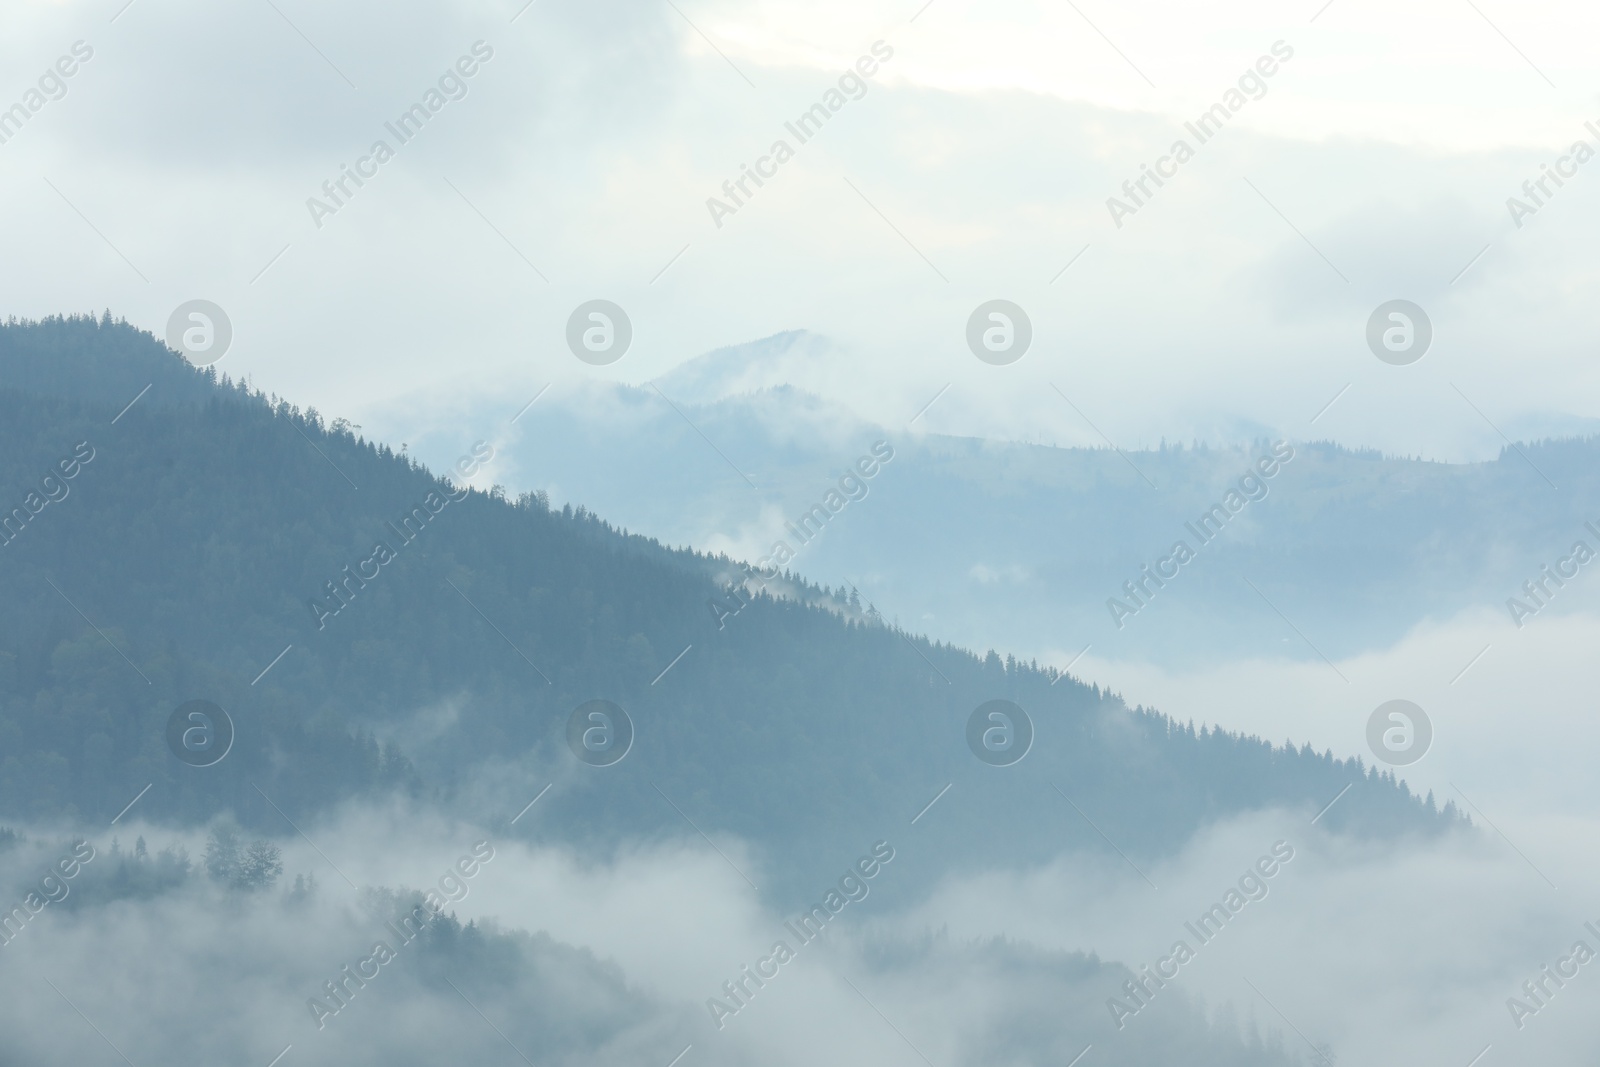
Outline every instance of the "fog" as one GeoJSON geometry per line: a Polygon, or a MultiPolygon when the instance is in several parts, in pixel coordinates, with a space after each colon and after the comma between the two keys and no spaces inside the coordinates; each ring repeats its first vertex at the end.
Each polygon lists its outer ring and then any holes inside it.
{"type": "MultiPolygon", "coordinates": [[[[869,892],[872,881],[897,877],[894,861],[885,862],[814,944],[803,943],[733,867],[764,875],[737,840],[637,842],[602,856],[543,846],[502,826],[459,824],[399,804],[341,811],[280,840],[287,872],[314,873],[319,887],[308,901],[291,905],[274,893],[231,898],[202,881],[147,901],[48,905],[3,952],[7,1013],[18,1056],[100,1062],[109,1042],[135,1063],[194,1057],[271,1059],[287,1046],[310,1062],[430,1062],[432,1057],[511,1057],[508,1041],[537,1062],[657,1062],[731,1062],[755,1056],[799,1064],[819,1051],[844,1062],[955,1063],[988,1049],[1032,1063],[1093,1045],[1095,1061],[1134,1062],[1141,1051],[1180,1043],[1206,1062],[1207,1018],[1219,1033],[1256,1028],[1295,1062],[1321,1062],[1305,1040],[1346,1062],[1464,1061],[1491,1044],[1503,1055],[1577,1061],[1593,1043],[1586,1024],[1595,994],[1579,976],[1518,1030],[1504,1002],[1587,933],[1596,865],[1569,845],[1596,828],[1590,818],[1517,823],[1518,845],[1547,862],[1561,889],[1551,888],[1490,832],[1377,845],[1328,834],[1301,815],[1269,812],[1211,827],[1174,856],[1139,874],[1111,852],[1064,854],[1040,867],[956,873],[915,889],[915,904],[889,911],[869,892]],[[430,887],[483,840],[494,854],[470,877],[452,881],[451,915],[536,935],[510,972],[434,967],[361,905],[354,885],[430,887]],[[1118,1029],[1107,1006],[1132,971],[1154,964],[1181,939],[1196,953],[1118,1029]],[[318,1024],[306,1002],[381,939],[396,946],[396,958],[318,1024]],[[1252,899],[1207,943],[1187,929],[1265,856],[1289,854],[1270,877],[1244,883],[1252,899]],[[734,1003],[722,989],[783,940],[795,953],[719,1027],[705,1002],[734,1003]],[[1056,1022],[1046,1029],[1022,1020],[1039,1010],[1056,1022]]],[[[136,822],[102,829],[80,879],[116,864],[109,841],[146,837],[153,852],[181,839],[136,822]]],[[[45,830],[37,842],[6,857],[8,882],[50,862],[45,830]]],[[[838,843],[841,871],[872,847],[866,827],[859,840],[838,843]]],[[[892,820],[893,853],[917,850],[917,829],[892,820]]]]}
{"type": "MultiPolygon", "coordinates": [[[[1190,672],[1171,672],[1149,663],[1104,661],[1091,650],[1073,669],[1120,692],[1131,703],[1159,707],[1178,718],[1219,723],[1226,728],[1372,759],[1366,738],[1367,718],[1384,701],[1405,698],[1421,706],[1433,721],[1433,748],[1402,772],[1415,790],[1462,802],[1466,796],[1514,841],[1571,819],[1588,820],[1600,813],[1600,790],[1588,758],[1599,738],[1593,714],[1591,647],[1600,633],[1600,619],[1586,610],[1539,618],[1519,630],[1504,609],[1482,608],[1441,622],[1420,625],[1394,646],[1372,654],[1332,661],[1264,655],[1190,672]]],[[[1539,864],[1558,868],[1573,858],[1562,833],[1547,839],[1539,864]]],[[[1078,652],[1062,650],[1064,661],[1078,652]]]]}
{"type": "Polygon", "coordinates": [[[238,338],[222,369],[400,440],[441,405],[460,404],[485,422],[554,380],[646,381],[703,352],[801,327],[839,340],[853,356],[853,378],[832,398],[886,424],[902,424],[948,383],[954,387],[926,421],[937,432],[1101,442],[1045,383],[1054,381],[1111,440],[1128,448],[1193,437],[1230,442],[1270,429],[1296,430],[1348,384],[1352,391],[1318,426],[1344,442],[1442,458],[1483,457],[1503,444],[1494,427],[1539,436],[1588,417],[1595,386],[1579,280],[1590,273],[1581,241],[1595,202],[1579,178],[1519,227],[1505,201],[1585,131],[1592,74],[1569,46],[1590,14],[1551,2],[1507,28],[1447,5],[1404,16],[1360,2],[1290,13],[1254,3],[1202,15],[1171,4],[1135,19],[1025,5],[703,6],[690,13],[655,4],[449,4],[401,25],[368,3],[276,12],[78,2],[22,5],[5,50],[18,70],[42,69],[80,38],[97,50],[62,96],[6,143],[0,187],[20,211],[14,240],[31,251],[5,268],[15,314],[111,307],[159,333],[177,304],[202,294],[228,309],[238,338]],[[867,89],[733,218],[714,224],[705,202],[878,39],[896,51],[867,89]],[[1280,39],[1297,57],[1137,215],[1114,226],[1105,204],[1280,39]],[[495,52],[466,91],[319,228],[305,205],[479,39],[495,52]],[[1360,338],[1373,307],[1399,295],[1421,303],[1439,326],[1435,353],[1403,372],[1368,359],[1360,338]],[[603,293],[629,311],[638,339],[620,364],[597,370],[571,361],[560,339],[572,308],[603,293]],[[962,328],[973,306],[1000,293],[1024,306],[1036,325],[1033,352],[1011,369],[970,360],[962,328]],[[1500,352],[1517,349],[1528,373],[1500,377],[1500,352]]]}

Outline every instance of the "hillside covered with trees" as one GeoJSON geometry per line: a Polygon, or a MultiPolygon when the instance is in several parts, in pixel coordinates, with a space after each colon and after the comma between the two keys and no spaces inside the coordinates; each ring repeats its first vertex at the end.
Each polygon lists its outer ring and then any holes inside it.
{"type": "Polygon", "coordinates": [[[1177,722],[1073,678],[1001,655],[945,646],[885,624],[842,589],[836,597],[787,575],[808,603],[758,593],[734,615],[724,581],[732,561],[666,548],[573,508],[552,511],[541,496],[465,490],[323,415],[191,367],[152,337],[106,315],[0,326],[0,512],[12,516],[0,559],[0,779],[0,818],[109,820],[137,794],[143,818],[197,825],[227,812],[248,830],[278,832],[345,799],[399,791],[550,838],[597,841],[696,831],[739,834],[794,870],[831,865],[840,840],[889,835],[949,783],[953,791],[924,823],[941,865],[1046,857],[1069,845],[1104,850],[1106,838],[1134,856],[1168,855],[1211,819],[1278,804],[1315,811],[1354,782],[1324,823],[1360,835],[1442,831],[1458,817],[1353,760],[1177,722]],[[967,717],[988,699],[1016,701],[1037,732],[1028,758],[1008,768],[980,764],[965,744],[967,717]],[[617,702],[634,722],[633,750],[613,767],[582,766],[566,745],[569,715],[595,698],[617,702]],[[237,732],[227,757],[212,767],[187,766],[168,749],[167,728],[175,707],[200,698],[226,708],[237,732]],[[1022,817],[1040,832],[1002,843],[985,828],[1022,817]],[[535,815],[509,825],[534,795],[554,783],[535,815]]]}

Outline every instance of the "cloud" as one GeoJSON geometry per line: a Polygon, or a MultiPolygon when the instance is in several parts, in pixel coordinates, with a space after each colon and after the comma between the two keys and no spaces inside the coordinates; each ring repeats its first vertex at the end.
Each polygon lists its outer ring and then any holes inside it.
{"type": "MultiPolygon", "coordinates": [[[[1150,663],[1111,660],[1092,652],[1079,661],[1073,673],[1118,691],[1131,703],[1152,705],[1181,720],[1193,719],[1276,739],[1288,737],[1342,757],[1358,755],[1373,763],[1365,733],[1367,720],[1380,703],[1401,697],[1419,703],[1435,724],[1433,747],[1425,758],[1399,772],[1419,794],[1433,789],[1441,802],[1469,797],[1515,841],[1554,820],[1600,816],[1600,797],[1592,790],[1588,754],[1597,743],[1585,649],[1600,636],[1600,618],[1582,587],[1563,591],[1563,599],[1518,630],[1503,607],[1470,609],[1448,619],[1417,623],[1395,645],[1336,660],[1337,673],[1320,659],[1290,660],[1271,653],[1178,671],[1150,663]],[[1507,729],[1508,709],[1515,708],[1518,727],[1507,729]]],[[[1568,849],[1553,841],[1540,866],[1560,865],[1568,849]]],[[[1063,663],[1079,652],[1074,647],[1059,654],[1063,663]]]]}
{"type": "MultiPolygon", "coordinates": [[[[1256,1032],[1263,1064],[1311,1057],[1296,1031],[1345,1059],[1477,1053],[1486,1042],[1574,1060],[1593,1048],[1586,1007],[1597,994],[1578,979],[1518,1032],[1503,1001],[1586,934],[1580,902],[1597,881],[1593,862],[1575,855],[1562,864],[1563,893],[1552,891],[1490,832],[1465,831],[1440,839],[1373,844],[1326,834],[1300,814],[1265,812],[1206,828],[1179,853],[1146,865],[1149,882],[1109,850],[945,875],[895,906],[872,891],[831,919],[822,940],[803,945],[784,921],[796,918],[752,891],[728,861],[766,877],[737,842],[722,841],[722,855],[694,839],[632,844],[604,853],[555,848],[399,806],[349,808],[307,829],[322,856],[300,839],[282,839],[289,872],[316,871],[320,888],[301,905],[268,894],[229,899],[202,882],[149,898],[46,908],[2,953],[8,979],[6,1051],[19,1058],[103,1056],[107,1038],[137,1063],[190,1055],[267,1061],[285,1047],[355,1063],[428,1062],[430,1057],[508,1055],[506,1039],[540,1063],[668,1061],[689,1045],[697,1062],[802,1061],[818,1050],[844,1062],[1061,1061],[1092,1043],[1105,1063],[1136,1063],[1188,1049],[1197,1062],[1238,1062],[1227,1052],[1256,1032]],[[494,846],[449,911],[493,934],[490,952],[402,942],[345,882],[429,888],[484,839],[494,846]],[[1185,929],[1282,840],[1295,854],[1208,944],[1185,929]],[[1197,955],[1119,1031],[1106,1004],[1136,971],[1168,953],[1176,940],[1192,941],[1197,955]],[[381,940],[397,955],[318,1027],[306,1002],[381,940]],[[719,1029],[705,1004],[783,939],[796,951],[719,1029]]],[[[5,854],[8,877],[34,869],[54,853],[31,843],[5,854]]],[[[1592,825],[1567,822],[1522,841],[1535,850],[1592,825]]],[[[104,842],[90,870],[110,883],[116,862],[104,842]]],[[[172,835],[137,825],[125,829],[162,848],[172,835]]],[[[874,876],[880,883],[914,871],[889,861],[874,876]]],[[[840,841],[841,866],[871,844],[840,841]]],[[[896,859],[919,848],[914,832],[896,846],[896,859]]]]}
{"type": "MultiPolygon", "coordinates": [[[[1251,14],[1196,38],[1183,11],[1138,29],[1175,102],[989,78],[980,69],[1003,40],[1023,64],[1071,12],[986,12],[954,3],[893,31],[844,9],[684,10],[620,0],[577,9],[480,3],[448,5],[403,28],[368,3],[272,12],[134,6],[111,24],[78,5],[29,7],[7,55],[28,71],[85,36],[97,50],[69,90],[8,143],[0,190],[20,206],[16,239],[36,251],[8,284],[13,311],[35,315],[108,304],[159,333],[177,303],[205,293],[235,319],[235,346],[220,369],[384,432],[426,417],[441,393],[457,397],[451,417],[469,441],[498,416],[506,388],[530,396],[549,382],[648,381],[701,354],[800,328],[824,337],[849,359],[803,384],[862,420],[900,426],[947,384],[952,388],[918,427],[969,435],[1101,441],[1049,388],[1055,382],[1122,448],[1262,426],[1296,432],[1346,382],[1364,385],[1316,427],[1347,442],[1456,459],[1492,454],[1500,438],[1447,389],[1495,397],[1491,420],[1569,426],[1594,383],[1580,310],[1583,249],[1574,242],[1592,208],[1573,183],[1521,231],[1503,215],[1505,197],[1584,127],[1567,115],[1534,147],[1489,130],[1472,142],[1424,147],[1382,125],[1394,103],[1330,73],[1374,43],[1322,22],[1266,98],[1253,104],[1119,230],[1104,203],[1184,130],[1180,118],[1230,84],[1235,67],[1272,43],[1251,14]],[[863,99],[842,112],[720,229],[704,205],[874,38],[898,49],[863,99]],[[497,57],[320,230],[305,206],[480,37],[497,57]],[[1371,307],[1402,289],[1431,304],[1437,351],[1404,375],[1369,358],[1359,339],[1371,307]],[[561,340],[570,310],[600,293],[629,309],[637,340],[622,364],[599,372],[572,359],[561,340]],[[1001,293],[1034,318],[1035,348],[1011,369],[982,366],[964,347],[966,315],[1001,293]],[[1345,85],[1338,137],[1303,136],[1281,120],[1327,99],[1345,85]],[[1502,353],[1517,348],[1529,318],[1541,323],[1535,373],[1501,380],[1502,353]],[[1032,32],[989,39],[984,28],[1032,21],[1032,32]],[[757,86],[754,90],[694,29],[699,26],[757,86]],[[1350,280],[1344,283],[1294,231],[1305,234],[1350,280]],[[1569,382],[1554,410],[1544,380],[1569,382]],[[1448,283],[1488,244],[1490,249],[1454,287],[1448,283]]],[[[1066,37],[1094,58],[1097,84],[1143,84],[1099,39],[1066,37]]],[[[1413,64],[1450,64],[1430,47],[1413,64]]]]}
{"type": "MultiPolygon", "coordinates": [[[[1581,902],[1597,871],[1587,860],[1567,866],[1564,893],[1553,892],[1489,831],[1465,833],[1426,843],[1406,839],[1380,847],[1329,836],[1299,819],[1265,815],[1211,828],[1191,842],[1182,855],[1149,871],[1159,891],[1130,871],[1085,866],[1065,858],[1031,871],[995,871],[949,880],[900,922],[901,928],[948,927],[952,942],[1002,937],[1042,949],[1085,948],[1135,967],[1166,954],[1175,940],[1197,941],[1183,926],[1204,912],[1274,840],[1290,840],[1297,854],[1271,881],[1267,898],[1247,905],[1188,966],[1120,1031],[1102,1035],[1107,1044],[1173,1010],[1172,991],[1254,1015],[1262,1027],[1279,1031],[1305,1062],[1318,1062],[1295,1030],[1346,1060],[1473,1057],[1486,1046],[1570,1058],[1593,1046],[1581,1019],[1599,992],[1577,983],[1521,1032],[1513,1026],[1504,1000],[1577,939],[1587,938],[1581,902]]],[[[1118,989],[1097,989],[1098,1010],[1118,989]]],[[[1576,828],[1569,825],[1542,836],[1544,843],[1576,828]]]]}

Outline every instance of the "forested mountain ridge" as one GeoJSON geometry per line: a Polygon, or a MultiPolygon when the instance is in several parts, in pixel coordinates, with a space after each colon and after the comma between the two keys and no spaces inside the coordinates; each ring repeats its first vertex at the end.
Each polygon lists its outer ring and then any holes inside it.
{"type": "MultiPolygon", "coordinates": [[[[815,498],[822,470],[855,454],[853,442],[886,438],[894,444],[893,478],[877,479],[863,503],[806,551],[805,568],[832,581],[847,576],[899,618],[964,647],[996,647],[1061,663],[1092,642],[1098,659],[1192,671],[1260,655],[1311,663],[1326,655],[1337,662],[1393,646],[1414,630],[1488,608],[1512,622],[1505,601],[1596,519],[1583,504],[1600,494],[1600,437],[1524,440],[1512,435],[1496,457],[1457,463],[1293,439],[1294,453],[1250,503],[1136,622],[1111,610],[1126,581],[1165,552],[1283,437],[1323,427],[1299,421],[1221,428],[1217,442],[1127,441],[1074,446],[1043,443],[1093,432],[1058,398],[1060,421],[1008,425],[1002,438],[962,436],[982,418],[940,399],[910,432],[902,422],[875,423],[851,411],[829,380],[856,358],[816,335],[795,332],[706,353],[645,384],[602,381],[558,384],[502,443],[500,471],[512,490],[540,489],[674,544],[717,544],[756,554],[815,498]],[[755,492],[706,449],[708,438],[760,489],[755,492]],[[1289,629],[1262,596],[1303,625],[1309,644],[1289,629]]],[[[417,396],[366,419],[404,427],[414,450],[436,466],[459,455],[457,418],[416,418],[417,396]]],[[[505,402],[464,393],[450,409],[496,412],[505,402]]],[[[1569,590],[1559,610],[1576,606],[1569,590]]]]}
{"type": "Polygon", "coordinates": [[[548,783],[557,786],[517,831],[593,840],[698,829],[737,834],[797,865],[825,864],[862,834],[885,837],[949,782],[956,790],[922,826],[942,864],[1046,857],[1069,845],[1103,849],[1099,830],[1133,854],[1166,855],[1210,819],[1276,804],[1318,809],[1349,783],[1356,783],[1323,824],[1364,833],[1441,829],[1456,819],[1354,761],[1184,725],[1033,665],[928,642],[843,607],[838,612],[764,595],[720,622],[709,606],[730,563],[617,532],[591,514],[457,488],[388,448],[189,366],[150,336],[104,317],[0,326],[0,513],[22,509],[27,521],[0,549],[0,594],[11,608],[0,626],[0,816],[109,818],[149,783],[142,816],[191,824],[230,810],[243,824],[283,829],[282,815],[313,817],[342,798],[399,789],[506,821],[548,783]],[[568,717],[581,702],[608,698],[629,711],[638,735],[626,760],[607,768],[582,767],[565,747],[568,717]],[[186,767],[168,752],[164,730],[174,707],[196,698],[227,708],[238,730],[232,752],[214,767],[186,767]],[[979,764],[965,744],[966,719],[981,702],[1014,700],[1031,715],[1038,735],[1026,760],[1003,769],[979,764]],[[1029,835],[1003,842],[988,828],[1032,810],[1029,835]],[[1056,794],[1069,794],[1099,832],[1056,794]]]}

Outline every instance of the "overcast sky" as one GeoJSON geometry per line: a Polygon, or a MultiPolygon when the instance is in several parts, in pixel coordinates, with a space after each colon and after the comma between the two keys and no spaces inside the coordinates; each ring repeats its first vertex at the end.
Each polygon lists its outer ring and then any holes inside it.
{"type": "Polygon", "coordinates": [[[466,422],[503,418],[549,381],[647,380],[701,352],[801,327],[839,346],[829,397],[887,424],[904,422],[948,382],[953,386],[919,428],[1079,443],[1155,444],[1161,437],[1235,440],[1266,429],[1457,459],[1493,453],[1502,438],[1584,429],[1595,400],[1592,314],[1583,300],[1600,167],[1580,166],[1518,229],[1505,203],[1600,120],[1589,42],[1600,13],[1577,3],[1272,4],[1184,5],[773,2],[500,0],[419,6],[262,0],[224,6],[183,0],[8,0],[0,43],[0,106],[43,102],[0,147],[0,194],[5,200],[4,313],[23,316],[106,308],[160,334],[182,301],[209,298],[229,312],[236,338],[220,369],[389,433],[454,406],[466,422]],[[1397,368],[1375,359],[1363,337],[1372,310],[1397,297],[1420,303],[1434,324],[1435,341],[1421,362],[1397,368]],[[568,315],[593,297],[620,303],[635,328],[627,356],[603,369],[578,362],[563,341],[568,315]],[[1035,339],[1020,363],[990,367],[967,350],[966,320],[981,301],[1013,300],[1030,315],[1035,339]],[[893,54],[805,145],[784,130],[878,42],[893,54]],[[480,41],[492,52],[415,137],[403,145],[385,129],[480,41]],[[705,202],[782,137],[796,153],[719,228],[705,202]],[[1291,54],[1204,145],[1184,129],[1275,47],[1291,54]],[[1106,202],[1184,138],[1195,154],[1118,227],[1106,202]],[[336,212],[314,220],[307,201],[384,139],[395,152],[336,212]],[[81,40],[94,53],[59,84],[45,74],[81,40]]]}

